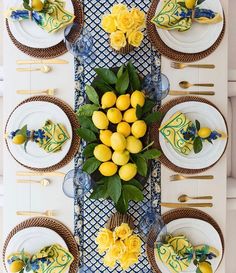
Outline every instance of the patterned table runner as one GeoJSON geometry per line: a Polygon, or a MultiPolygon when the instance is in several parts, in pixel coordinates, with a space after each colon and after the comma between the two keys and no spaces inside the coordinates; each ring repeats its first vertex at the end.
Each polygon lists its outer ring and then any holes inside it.
{"type": "MultiPolygon", "coordinates": [[[[107,67],[118,66],[131,60],[142,75],[147,75],[151,70],[152,65],[160,73],[160,56],[152,47],[146,36],[141,47],[126,55],[120,55],[116,53],[109,47],[108,38],[100,26],[101,16],[109,10],[118,1],[112,0],[83,0],[85,19],[85,26],[92,35],[94,39],[94,53],[96,56],[94,62],[88,65],[84,65],[75,59],[75,79],[76,83],[75,98],[75,110],[85,103],[85,84],[90,84],[95,76],[94,67],[107,67]]],[[[80,272],[92,273],[105,273],[114,272],[118,273],[123,272],[119,266],[112,270],[105,267],[102,263],[102,257],[97,253],[96,249],[95,238],[98,231],[101,227],[104,227],[108,219],[115,210],[113,204],[107,200],[101,201],[89,200],[89,194],[82,198],[77,195],[75,199],[75,237],[79,245],[80,255],[80,272]]],[[[144,190],[144,201],[139,203],[131,202],[128,213],[132,215],[136,226],[150,203],[156,208],[157,213],[161,213],[159,205],[160,199],[160,166],[157,161],[153,161],[150,176],[144,190]]],[[[152,272],[149,265],[145,251],[145,246],[143,243],[142,254],[138,263],[126,272],[143,273],[148,272],[152,272]]],[[[122,2],[128,5],[128,7],[138,7],[146,13],[147,13],[152,0],[126,0],[122,2]]],[[[82,141],[81,149],[75,159],[75,166],[78,167],[84,162],[81,153],[86,144],[82,141]]],[[[78,193],[78,188],[74,190],[78,193]]]]}

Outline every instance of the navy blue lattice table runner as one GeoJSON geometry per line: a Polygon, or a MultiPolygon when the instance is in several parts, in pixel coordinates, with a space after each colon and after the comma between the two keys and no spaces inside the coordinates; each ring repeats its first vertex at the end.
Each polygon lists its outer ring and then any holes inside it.
{"type": "MultiPolygon", "coordinates": [[[[139,72],[144,76],[151,72],[151,68],[155,68],[160,73],[160,56],[152,47],[146,36],[141,47],[126,55],[121,55],[114,52],[109,46],[107,34],[101,29],[100,24],[102,15],[108,11],[118,1],[112,0],[83,0],[85,19],[85,26],[92,35],[94,39],[94,53],[96,57],[93,63],[86,65],[75,59],[75,80],[76,84],[75,97],[75,110],[85,103],[86,98],[85,93],[85,84],[90,84],[95,76],[94,67],[116,67],[131,60],[139,72]]],[[[105,225],[108,219],[115,211],[113,204],[108,200],[101,201],[89,200],[89,194],[81,198],[78,193],[78,189],[75,189],[75,237],[79,246],[80,254],[80,272],[107,273],[114,272],[118,273],[123,272],[119,266],[112,270],[105,267],[102,262],[102,258],[96,251],[97,247],[95,240],[98,230],[105,225]]],[[[144,201],[139,203],[131,202],[128,213],[132,215],[136,226],[150,203],[155,208],[157,213],[160,213],[160,166],[158,162],[153,160],[150,174],[144,190],[144,201]]],[[[145,246],[143,243],[142,254],[138,263],[126,272],[131,273],[152,273],[149,265],[145,251],[145,246]]],[[[126,0],[121,3],[125,3],[130,7],[134,6],[138,7],[146,13],[147,13],[152,0],[126,0]]],[[[81,153],[86,144],[82,141],[80,150],[75,159],[75,167],[80,166],[83,162],[83,158],[81,153]]]]}

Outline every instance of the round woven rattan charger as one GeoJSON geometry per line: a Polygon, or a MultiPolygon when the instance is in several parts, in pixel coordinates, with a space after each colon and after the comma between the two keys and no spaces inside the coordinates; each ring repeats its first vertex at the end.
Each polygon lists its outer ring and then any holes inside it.
{"type": "MultiPolygon", "coordinates": [[[[17,48],[26,54],[35,58],[48,59],[57,57],[67,52],[66,44],[62,41],[56,45],[46,48],[35,48],[27,46],[23,44],[16,40],[11,31],[8,22],[7,18],[6,21],[6,27],[9,35],[12,41],[17,48]]],[[[83,26],[84,18],[83,8],[81,2],[78,0],[71,0],[73,4],[74,10],[75,19],[74,22],[78,24],[79,28],[76,32],[70,33],[70,36],[73,40],[80,35],[83,26]]]]}
{"type": "MultiPolygon", "coordinates": [[[[222,246],[222,257],[223,259],[224,251],[224,237],[222,232],[219,226],[213,218],[206,213],[200,210],[188,208],[184,208],[182,209],[175,209],[170,211],[166,213],[162,216],[165,224],[167,224],[177,219],[186,218],[192,218],[201,220],[205,221],[210,224],[215,228],[219,235],[221,240],[222,246]]],[[[156,233],[151,231],[148,237],[146,246],[147,256],[150,264],[155,273],[162,273],[159,268],[156,262],[155,255],[155,251],[154,244],[156,241],[156,233]]]]}
{"type": "Polygon", "coordinates": [[[181,62],[194,62],[202,59],[214,52],[221,42],[224,36],[225,30],[225,17],[224,20],[224,25],[221,33],[215,43],[210,47],[206,50],[198,53],[185,53],[179,52],[167,46],[161,39],[158,33],[155,25],[151,21],[153,17],[154,17],[156,13],[156,9],[160,0],[153,0],[147,15],[147,30],[148,36],[153,46],[163,55],[169,58],[170,59],[181,62]]]}
{"type": "MultiPolygon", "coordinates": [[[[224,119],[227,128],[227,124],[225,119],[223,115],[217,107],[209,101],[203,98],[199,97],[189,96],[185,96],[187,97],[182,97],[175,99],[172,100],[166,103],[161,107],[159,111],[163,114],[162,120],[160,122],[156,123],[153,124],[150,130],[150,137],[153,142],[154,140],[154,147],[158,149],[161,149],[159,139],[159,128],[165,115],[170,109],[176,105],[184,102],[193,101],[205,103],[212,106],[218,110],[221,114],[224,119]]],[[[184,168],[177,166],[170,161],[162,152],[162,154],[159,158],[160,162],[164,164],[167,167],[178,173],[191,174],[195,174],[206,171],[207,170],[211,168],[220,160],[224,153],[226,149],[228,142],[229,141],[227,141],[224,152],[222,154],[220,158],[213,164],[205,168],[199,169],[190,169],[184,168]]]]}
{"type": "Polygon", "coordinates": [[[26,228],[35,227],[43,227],[48,228],[54,231],[59,235],[60,235],[65,242],[68,248],[68,249],[73,256],[74,260],[70,267],[69,273],[77,273],[79,265],[79,253],[77,244],[72,234],[68,228],[63,224],[57,220],[45,217],[35,217],[22,222],[22,223],[18,224],[9,234],[4,244],[3,251],[3,260],[4,266],[7,273],[7,268],[5,262],[6,257],[5,257],[7,253],[6,252],[7,247],[12,237],[18,232],[26,228]]]}
{"type": "Polygon", "coordinates": [[[8,150],[14,159],[21,165],[31,170],[41,172],[52,172],[61,168],[68,164],[74,157],[79,149],[80,145],[80,139],[76,133],[76,129],[79,128],[79,124],[75,114],[71,107],[68,104],[61,100],[57,98],[49,96],[35,96],[30,98],[29,98],[20,103],[12,112],[9,117],[6,124],[5,130],[5,134],[7,133],[6,130],[8,122],[13,112],[20,106],[25,103],[27,103],[35,101],[42,101],[52,103],[56,105],[62,109],[67,116],[71,124],[71,125],[73,132],[71,146],[66,156],[58,163],[52,166],[50,166],[46,168],[33,168],[25,165],[15,159],[11,152],[9,148],[6,140],[5,140],[8,150]]]}

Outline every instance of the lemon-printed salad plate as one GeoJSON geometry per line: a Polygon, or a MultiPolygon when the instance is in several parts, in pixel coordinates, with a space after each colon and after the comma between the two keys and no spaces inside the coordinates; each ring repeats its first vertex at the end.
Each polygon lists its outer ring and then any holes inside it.
{"type": "Polygon", "coordinates": [[[206,103],[195,101],[186,101],[178,104],[171,108],[165,115],[160,126],[159,141],[161,149],[166,158],[176,166],[182,168],[191,170],[192,169],[202,169],[207,168],[215,164],[223,154],[226,148],[227,142],[227,126],[224,118],[220,112],[214,107],[206,103]],[[194,123],[197,119],[201,125],[202,129],[198,132],[204,139],[204,134],[208,134],[208,131],[216,131],[221,133],[218,139],[211,141],[203,141],[201,151],[197,153],[194,152],[193,143],[189,140],[185,141],[181,132],[186,131],[190,121],[194,123]],[[173,139],[170,139],[173,129],[177,127],[180,122],[181,124],[181,129],[175,132],[174,131],[173,139]],[[171,126],[167,126],[164,128],[167,122],[174,118],[176,119],[171,126]],[[175,143],[181,143],[181,146],[175,147],[175,143]]]}

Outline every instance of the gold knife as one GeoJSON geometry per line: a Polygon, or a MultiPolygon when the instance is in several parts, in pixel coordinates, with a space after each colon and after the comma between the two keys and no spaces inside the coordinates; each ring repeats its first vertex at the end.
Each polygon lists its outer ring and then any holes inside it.
{"type": "Polygon", "coordinates": [[[16,63],[19,64],[68,64],[69,62],[65,60],[61,59],[44,59],[46,60],[38,59],[32,59],[30,60],[17,60],[16,63]]]}
{"type": "Polygon", "coordinates": [[[65,175],[65,173],[59,172],[25,172],[20,171],[16,172],[16,175],[19,176],[55,176],[64,177],[65,175]]]}
{"type": "Polygon", "coordinates": [[[182,95],[212,95],[210,96],[215,95],[215,92],[213,91],[184,91],[170,90],[169,95],[175,96],[182,95]]]}
{"type": "Polygon", "coordinates": [[[207,207],[213,207],[213,204],[211,203],[188,203],[184,204],[180,203],[165,203],[163,202],[159,204],[162,205],[160,206],[171,208],[186,208],[190,207],[188,208],[207,207]]]}

